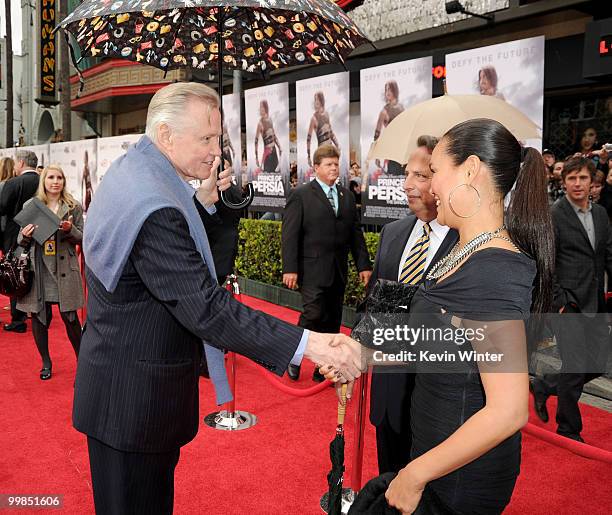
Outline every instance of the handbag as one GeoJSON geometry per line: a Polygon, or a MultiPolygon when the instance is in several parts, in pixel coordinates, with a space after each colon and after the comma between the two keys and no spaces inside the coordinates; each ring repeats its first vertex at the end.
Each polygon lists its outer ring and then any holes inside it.
{"type": "Polygon", "coordinates": [[[351,337],[367,347],[377,348],[372,339],[373,332],[377,328],[391,327],[399,321],[406,321],[402,316],[410,313],[410,305],[413,297],[419,286],[379,278],[370,290],[365,302],[365,312],[351,332],[351,337]]]}
{"type": "Polygon", "coordinates": [[[10,249],[0,262],[0,293],[13,298],[17,298],[22,297],[30,291],[33,281],[33,272],[31,269],[31,260],[28,250],[22,247],[18,246],[10,249]]]}

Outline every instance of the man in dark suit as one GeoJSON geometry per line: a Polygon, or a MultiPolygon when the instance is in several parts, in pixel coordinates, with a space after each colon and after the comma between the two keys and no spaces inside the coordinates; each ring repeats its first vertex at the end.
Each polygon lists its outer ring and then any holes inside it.
{"type": "Polygon", "coordinates": [[[605,209],[589,200],[589,193],[595,170],[593,162],[588,158],[574,157],[565,162],[562,178],[567,195],[552,206],[552,214],[556,243],[556,263],[553,307],[562,315],[553,315],[552,324],[562,362],[561,373],[532,379],[531,388],[535,398],[536,413],[544,421],[548,420],[546,401],[549,395],[557,395],[558,402],[556,417],[557,433],[581,442],[582,421],[578,404],[585,383],[601,375],[604,371],[610,344],[608,328],[603,315],[606,311],[604,277],[606,271],[609,282],[612,275],[612,230],[605,209]]]}
{"type": "MultiPolygon", "coordinates": [[[[238,251],[239,225],[242,211],[229,208],[220,200],[214,204],[215,212],[211,214],[198,202],[196,206],[200,214],[209,240],[217,274],[217,282],[222,285],[229,274],[233,273],[235,259],[238,251]]],[[[233,183],[226,192],[226,197],[232,202],[238,203],[242,200],[241,189],[233,183]]]]}
{"type": "Polygon", "coordinates": [[[229,186],[231,170],[216,174],[220,159],[221,120],[218,95],[205,85],[196,83],[173,83],[155,93],[148,108],[146,135],[111,166],[91,203],[84,233],[84,247],[88,293],[88,316],[81,345],[74,392],[73,425],[87,437],[96,514],[172,514],[173,507],[174,472],[182,447],[196,436],[199,423],[198,372],[203,340],[213,345],[217,355],[223,348],[239,353],[281,376],[290,361],[299,363],[303,355],[316,362],[334,365],[346,379],[359,375],[361,364],[357,344],[347,337],[305,331],[242,305],[216,283],[216,272],[208,240],[195,203],[199,202],[210,212],[218,199],[217,187],[223,190],[229,186]],[[204,181],[196,193],[188,182],[194,178],[204,181]]]}
{"type": "MultiPolygon", "coordinates": [[[[339,152],[333,145],[323,145],[315,152],[313,161],[316,174],[315,180],[299,187],[290,194],[284,211],[282,229],[282,252],[283,282],[288,288],[295,289],[299,286],[303,301],[303,311],[298,322],[301,327],[327,333],[336,333],[340,330],[344,294],[348,270],[347,253],[351,252],[362,282],[367,285],[371,274],[371,264],[358,217],[354,196],[350,191],[336,184],[339,174],[339,152]]],[[[288,370],[289,377],[295,381],[299,376],[299,367],[291,365],[288,370]]],[[[314,381],[323,381],[322,377],[316,368],[313,377],[314,381]]]]}
{"type": "MultiPolygon", "coordinates": [[[[404,188],[411,214],[405,218],[386,224],[382,230],[370,286],[378,279],[405,282],[416,285],[421,283],[429,268],[447,254],[458,240],[457,232],[438,223],[436,202],[430,191],[432,174],[429,166],[430,156],[425,147],[421,147],[412,154],[405,170],[406,175],[404,188]],[[415,257],[413,249],[423,244],[422,236],[426,233],[427,249],[415,257]],[[411,265],[412,261],[416,268],[414,274],[411,265]]],[[[402,372],[394,373],[375,369],[372,376],[370,410],[370,421],[376,428],[379,473],[398,472],[409,463],[412,439],[410,425],[410,401],[414,383],[414,374],[402,372]]]]}
{"type": "MultiPolygon", "coordinates": [[[[0,216],[7,216],[7,223],[2,244],[2,252],[7,252],[16,245],[20,227],[13,219],[22,209],[25,202],[32,198],[38,189],[39,181],[39,175],[36,170],[38,159],[34,152],[27,150],[17,150],[15,157],[15,177],[6,182],[0,197],[0,216]]],[[[4,324],[4,330],[23,333],[27,330],[26,322],[27,314],[16,308],[16,299],[11,299],[11,323],[4,324]]]]}

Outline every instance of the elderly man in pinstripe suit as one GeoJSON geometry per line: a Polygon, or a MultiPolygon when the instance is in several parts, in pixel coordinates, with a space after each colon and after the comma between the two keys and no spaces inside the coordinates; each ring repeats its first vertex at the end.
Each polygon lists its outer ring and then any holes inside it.
{"type": "Polygon", "coordinates": [[[215,347],[206,346],[207,359],[218,358],[221,347],[244,355],[281,376],[290,362],[298,364],[304,355],[319,364],[332,364],[347,381],[360,374],[361,364],[358,345],[348,337],[306,331],[245,307],[218,286],[209,243],[195,203],[200,202],[210,213],[217,198],[217,188],[226,189],[230,185],[229,169],[217,175],[220,150],[221,123],[216,92],[199,83],[174,83],[157,92],[149,105],[146,135],[121,158],[114,163],[98,189],[89,210],[84,239],[87,284],[89,288],[88,313],[77,369],[73,414],[74,427],[87,435],[96,514],[167,514],[173,511],[174,470],[182,447],[196,436],[198,425],[198,370],[203,340],[215,347]],[[186,181],[197,178],[205,181],[197,193],[186,181]]]}

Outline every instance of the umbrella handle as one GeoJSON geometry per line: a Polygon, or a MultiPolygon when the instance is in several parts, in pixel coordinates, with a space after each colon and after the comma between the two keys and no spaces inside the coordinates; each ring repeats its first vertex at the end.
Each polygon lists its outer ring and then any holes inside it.
{"type": "Polygon", "coordinates": [[[240,210],[245,208],[249,206],[252,202],[254,198],[254,190],[253,186],[250,182],[247,186],[247,193],[245,197],[238,203],[233,203],[230,199],[226,198],[225,190],[221,192],[221,199],[224,205],[231,209],[236,210],[240,210]]]}
{"type": "Polygon", "coordinates": [[[344,424],[345,415],[346,411],[346,403],[347,383],[343,383],[341,391],[342,403],[338,402],[338,425],[340,426],[344,424]]]}

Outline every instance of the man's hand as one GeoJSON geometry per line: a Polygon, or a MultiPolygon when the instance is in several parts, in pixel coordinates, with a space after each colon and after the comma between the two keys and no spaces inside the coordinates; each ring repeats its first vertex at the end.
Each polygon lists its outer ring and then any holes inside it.
{"type": "Polygon", "coordinates": [[[217,172],[221,161],[219,157],[216,157],[211,169],[211,173],[209,177],[203,181],[197,191],[196,195],[201,204],[205,207],[210,207],[216,203],[219,199],[219,195],[218,190],[223,191],[227,190],[232,185],[232,168],[229,166],[220,173],[217,172]]]}
{"type": "Polygon", "coordinates": [[[304,356],[317,364],[330,365],[340,372],[343,382],[351,381],[360,376],[362,371],[365,370],[365,365],[362,365],[360,344],[346,335],[340,334],[335,335],[318,333],[311,331],[308,340],[304,354],[304,356]]]}
{"type": "Polygon", "coordinates": [[[363,286],[367,286],[370,280],[372,273],[372,271],[367,270],[369,271],[365,271],[359,272],[359,277],[360,281],[365,285],[363,286]]]}
{"type": "Polygon", "coordinates": [[[287,288],[292,289],[292,290],[297,289],[298,285],[297,283],[298,275],[297,273],[284,273],[283,276],[283,283],[287,288]]]}

